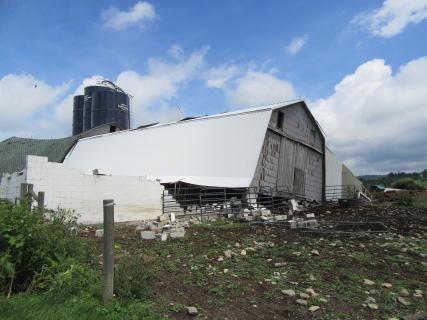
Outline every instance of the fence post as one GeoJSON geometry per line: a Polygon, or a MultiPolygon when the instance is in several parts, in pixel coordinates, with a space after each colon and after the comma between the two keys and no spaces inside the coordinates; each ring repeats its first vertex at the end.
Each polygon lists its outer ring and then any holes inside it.
{"type": "Polygon", "coordinates": [[[114,251],[113,247],[114,243],[114,200],[110,199],[108,200],[103,200],[104,225],[103,238],[103,302],[105,303],[109,301],[113,298],[114,266],[114,251]]]}
{"type": "Polygon", "coordinates": [[[43,218],[44,208],[45,192],[39,191],[37,197],[38,207],[38,211],[41,217],[42,216],[43,218]]]}

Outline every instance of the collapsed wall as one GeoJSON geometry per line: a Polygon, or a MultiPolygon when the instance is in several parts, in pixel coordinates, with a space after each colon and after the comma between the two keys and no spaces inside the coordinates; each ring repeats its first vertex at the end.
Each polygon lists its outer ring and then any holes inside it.
{"type": "Polygon", "coordinates": [[[102,200],[107,199],[115,199],[115,218],[117,222],[141,220],[157,218],[162,213],[161,196],[164,188],[158,181],[149,181],[140,176],[117,176],[97,174],[88,174],[79,169],[70,168],[63,164],[48,162],[47,157],[27,156],[25,169],[19,173],[7,174],[3,175],[0,186],[0,197],[14,201],[20,197],[20,183],[34,184],[34,192],[45,191],[45,206],[49,209],[63,208],[72,210],[79,215],[79,223],[101,223],[103,219],[103,211],[102,200]]]}

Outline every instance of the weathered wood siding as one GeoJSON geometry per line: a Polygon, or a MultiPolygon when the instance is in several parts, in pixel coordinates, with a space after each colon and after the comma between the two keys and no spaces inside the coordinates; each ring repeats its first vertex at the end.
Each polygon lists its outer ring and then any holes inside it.
{"type": "Polygon", "coordinates": [[[303,106],[298,104],[293,106],[287,107],[274,111],[271,118],[268,131],[267,131],[252,185],[262,187],[285,188],[291,192],[298,193],[302,193],[308,198],[318,200],[322,200],[323,184],[323,144],[322,135],[307,113],[303,106]],[[277,116],[280,111],[284,113],[283,129],[277,128],[277,116]]]}

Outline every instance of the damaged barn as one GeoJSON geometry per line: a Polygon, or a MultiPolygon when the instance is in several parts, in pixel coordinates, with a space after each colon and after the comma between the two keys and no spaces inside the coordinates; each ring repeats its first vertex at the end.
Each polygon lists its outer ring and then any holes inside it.
{"type": "Polygon", "coordinates": [[[51,208],[61,207],[73,209],[81,216],[80,221],[94,223],[102,221],[102,204],[100,199],[113,198],[116,203],[117,221],[153,219],[162,214],[177,215],[234,214],[238,213],[246,217],[269,215],[286,216],[293,205],[289,199],[316,203],[325,200],[326,180],[332,174],[341,175],[341,165],[330,166],[327,170],[325,158],[325,139],[319,126],[304,101],[295,101],[201,117],[190,117],[171,123],[142,126],[136,129],[103,134],[78,140],[65,157],[62,163],[52,163],[37,157],[27,157],[27,163],[21,174],[8,174],[2,178],[1,184],[10,200],[20,196],[17,186],[21,182],[34,184],[34,190],[46,191],[45,205],[51,208]],[[327,172],[336,169],[339,173],[327,172]]]}

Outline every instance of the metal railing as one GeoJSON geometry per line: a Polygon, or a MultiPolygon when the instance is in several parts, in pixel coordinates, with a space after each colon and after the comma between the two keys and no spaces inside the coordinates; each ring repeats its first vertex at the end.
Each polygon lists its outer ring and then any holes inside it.
{"type": "Polygon", "coordinates": [[[280,188],[266,187],[232,188],[213,188],[191,187],[184,187],[178,184],[166,185],[162,195],[162,210],[164,214],[169,214],[173,213],[177,216],[182,215],[198,215],[225,214],[250,213],[254,211],[260,212],[264,210],[268,210],[274,214],[286,214],[290,207],[289,199],[304,199],[304,195],[299,195],[289,192],[288,188],[284,187],[280,188]]]}
{"type": "Polygon", "coordinates": [[[331,186],[326,186],[325,189],[325,193],[326,201],[336,202],[339,199],[353,199],[357,197],[357,190],[355,186],[353,185],[335,185],[331,186]]]}

